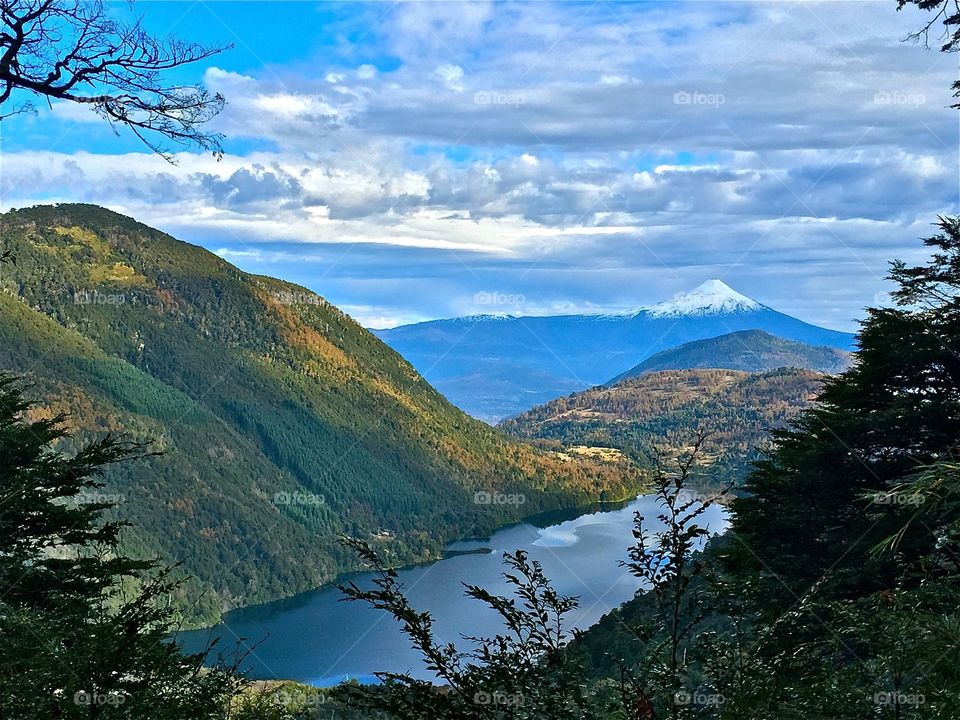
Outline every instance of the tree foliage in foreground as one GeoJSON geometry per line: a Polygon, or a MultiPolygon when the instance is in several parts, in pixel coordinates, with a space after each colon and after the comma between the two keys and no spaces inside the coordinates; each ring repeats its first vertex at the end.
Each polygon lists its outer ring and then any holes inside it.
{"type": "Polygon", "coordinates": [[[350,600],[366,602],[393,615],[424,660],[425,667],[446,685],[440,689],[431,681],[418,679],[408,674],[380,673],[381,686],[347,688],[343,699],[358,707],[382,712],[397,719],[473,720],[504,718],[548,720],[598,716],[605,699],[587,692],[583,670],[575,654],[565,651],[570,635],[566,621],[568,613],[577,606],[577,599],[560,595],[551,587],[538,562],[532,560],[522,551],[504,554],[505,578],[514,591],[515,597],[497,596],[477,586],[466,586],[466,595],[489,606],[503,620],[504,632],[493,637],[464,637],[469,647],[464,650],[451,643],[441,643],[435,636],[432,615],[414,609],[404,595],[395,570],[384,566],[374,551],[361,540],[346,541],[374,570],[373,587],[363,588],[352,582],[340,588],[350,600]]]}
{"type": "Polygon", "coordinates": [[[204,655],[182,655],[178,646],[165,640],[175,628],[173,612],[165,601],[177,586],[167,571],[154,563],[125,557],[118,548],[123,522],[103,522],[101,515],[115,502],[98,479],[108,466],[143,454],[143,449],[110,435],[67,457],[55,448],[65,436],[63,415],[30,420],[30,408],[14,378],[0,375],[0,658],[0,717],[12,720],[42,718],[220,718],[240,684],[231,667],[203,668],[204,655]]]}
{"type": "Polygon", "coordinates": [[[591,680],[576,642],[582,634],[567,627],[566,615],[578,605],[577,598],[561,596],[554,590],[539,564],[520,551],[504,554],[505,576],[514,596],[496,596],[477,586],[466,586],[466,595],[491,607],[501,618],[505,633],[490,637],[465,637],[467,650],[436,639],[431,614],[415,610],[404,595],[395,570],[384,566],[374,551],[362,541],[347,541],[374,570],[373,587],[363,588],[352,582],[341,588],[349,600],[362,601],[393,615],[422,657],[426,668],[445,684],[442,688],[408,674],[380,673],[381,687],[349,687],[340,698],[356,707],[377,710],[402,720],[422,718],[496,720],[546,720],[618,718],[692,717],[688,698],[698,697],[703,689],[691,686],[691,648],[703,629],[694,591],[707,569],[697,552],[708,535],[701,516],[720,498],[692,496],[686,485],[704,439],[701,435],[674,468],[658,462],[654,482],[661,509],[654,525],[638,513],[635,519],[635,545],[629,549],[626,569],[644,582],[656,601],[657,613],[651,626],[639,630],[623,627],[643,645],[642,660],[631,667],[620,662],[614,674],[598,683],[591,680]]]}

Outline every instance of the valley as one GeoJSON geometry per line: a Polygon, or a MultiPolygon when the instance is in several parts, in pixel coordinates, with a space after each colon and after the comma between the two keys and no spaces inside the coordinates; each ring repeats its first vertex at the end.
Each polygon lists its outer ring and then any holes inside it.
{"type": "Polygon", "coordinates": [[[960,704],[960,218],[957,214],[960,0],[781,2],[319,2],[0,0],[0,720],[958,720],[960,704]]]}
{"type": "MultiPolygon", "coordinates": [[[[493,429],[459,411],[397,354],[312,291],[267,277],[248,275],[207,252],[104,209],[61,204],[0,215],[0,237],[18,260],[0,277],[0,364],[31,382],[40,401],[33,416],[67,413],[74,447],[101,432],[123,433],[157,455],[107,472],[105,494],[123,499],[114,512],[133,522],[124,542],[132,552],[179,561],[186,582],[177,601],[188,625],[216,622],[223,612],[317,588],[358,566],[338,540],[341,535],[363,536],[400,564],[435,560],[449,541],[483,535],[532,513],[628,496],[645,484],[653,448],[680,452],[696,427],[706,426],[717,435],[709,444],[714,480],[741,478],[769,427],[781,426],[809,402],[820,380],[812,372],[788,371],[749,375],[739,371],[687,370],[646,375],[608,390],[596,389],[553,400],[493,429]],[[521,495],[524,503],[476,502],[521,495]]],[[[693,353],[719,365],[765,353],[774,360],[816,365],[802,345],[754,333],[693,353]],[[791,353],[770,352],[770,344],[787,345],[791,353]]],[[[684,313],[696,305],[698,333],[727,322],[751,322],[742,313],[759,311],[710,285],[711,294],[677,302],[684,313]]],[[[508,354],[510,341],[487,337],[490,352],[508,354]]],[[[813,351],[840,363],[842,351],[822,347],[813,351]]],[[[581,318],[580,323],[624,323],[624,319],[581,318]]],[[[481,371],[487,391],[498,386],[481,371]]],[[[662,306],[650,316],[672,313],[662,306]]],[[[679,360],[692,353],[684,344],[679,360]]]]}
{"type": "Polygon", "coordinates": [[[176,600],[189,623],[210,623],[231,608],[275,599],[318,586],[357,566],[357,560],[338,541],[343,534],[368,538],[399,564],[436,559],[447,541],[487,533],[533,512],[631,495],[642,481],[631,468],[579,458],[561,458],[509,439],[456,409],[394,352],[321,297],[299,286],[242,272],[212,254],[105,209],[84,205],[59,205],[9,212],[0,216],[0,240],[17,259],[0,274],[0,367],[23,375],[38,400],[35,416],[66,412],[74,447],[104,432],[121,433],[161,454],[109,469],[104,494],[123,498],[115,510],[134,525],[125,535],[126,546],[135,553],[177,562],[187,581],[176,600]],[[524,505],[474,502],[476,493],[523,495],[524,505]]]}
{"type": "MultiPolygon", "coordinates": [[[[643,584],[623,572],[617,563],[627,558],[635,512],[656,513],[657,499],[642,495],[632,501],[567,512],[561,521],[555,513],[529,519],[494,532],[490,538],[452,543],[444,560],[400,570],[400,579],[417,607],[434,615],[440,639],[458,643],[462,634],[493,634],[500,630],[497,614],[464,594],[463,583],[477,584],[498,592],[506,592],[501,553],[521,548],[542,564],[560,592],[582,597],[581,606],[570,619],[572,628],[585,629],[635,594],[643,584]]],[[[369,607],[342,602],[342,595],[336,587],[326,587],[288,599],[231,612],[220,626],[178,634],[187,651],[200,651],[211,638],[219,639],[219,647],[253,651],[245,666],[253,679],[291,679],[322,687],[348,681],[375,682],[374,672],[410,672],[425,681],[433,677],[397,625],[369,607]]],[[[715,534],[726,528],[725,513],[717,506],[705,520],[715,534]]],[[[353,578],[362,585],[371,582],[369,574],[353,578]]]]}

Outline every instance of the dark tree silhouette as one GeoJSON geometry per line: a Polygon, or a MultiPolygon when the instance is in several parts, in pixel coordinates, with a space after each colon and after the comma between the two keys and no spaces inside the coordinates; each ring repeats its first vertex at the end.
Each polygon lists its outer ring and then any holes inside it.
{"type": "Polygon", "coordinates": [[[128,720],[220,720],[242,687],[243,679],[236,670],[244,654],[204,670],[204,662],[213,645],[200,654],[185,655],[176,643],[166,641],[179,627],[169,600],[182,586],[170,568],[125,554],[120,538],[128,523],[106,516],[116,509],[116,494],[104,493],[106,469],[115,464],[149,456],[147,448],[111,434],[93,442],[72,441],[77,450],[65,452],[70,439],[63,415],[32,420],[32,404],[23,397],[20,380],[0,371],[0,658],[0,718],[6,720],[124,718],[128,720]]]}
{"type": "Polygon", "coordinates": [[[929,46],[930,33],[939,23],[944,25],[937,39],[941,44],[941,51],[952,52],[960,48],[960,2],[956,0],[898,0],[898,10],[910,5],[915,6],[921,10],[933,12],[933,17],[919,30],[909,35],[913,39],[920,40],[929,46]]]}
{"type": "Polygon", "coordinates": [[[212,94],[203,87],[170,84],[165,77],[170,70],[211,57],[228,46],[209,47],[172,38],[155,38],[142,27],[140,19],[127,24],[111,16],[100,0],[0,0],[0,119],[32,109],[31,95],[89,105],[116,130],[117,125],[129,127],[149,148],[171,161],[172,157],[167,142],[179,147],[198,146],[220,156],[222,135],[201,130],[202,126],[221,110],[225,102],[221,94],[212,94]]]}
{"type": "MultiPolygon", "coordinates": [[[[926,22],[922,28],[910,34],[908,39],[918,42],[922,42],[925,47],[930,47],[931,33],[933,33],[935,42],[939,43],[939,51],[951,53],[960,51],[960,0],[897,0],[898,11],[907,6],[915,6],[921,10],[933,13],[932,17],[926,22]]],[[[960,97],[960,79],[951,84],[955,97],[960,97]]],[[[960,102],[950,106],[960,109],[960,102]]]]}

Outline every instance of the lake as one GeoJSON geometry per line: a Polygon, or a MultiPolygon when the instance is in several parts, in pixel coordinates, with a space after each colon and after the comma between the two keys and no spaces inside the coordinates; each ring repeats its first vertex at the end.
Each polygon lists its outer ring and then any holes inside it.
{"type": "MultiPolygon", "coordinates": [[[[399,576],[413,607],[433,613],[437,635],[443,641],[458,641],[461,635],[492,635],[502,630],[494,613],[479,602],[464,597],[462,583],[476,584],[500,595],[509,591],[503,576],[502,553],[522,549],[541,564],[559,593],[580,597],[580,606],[569,615],[572,626],[584,629],[633,596],[641,583],[619,566],[631,544],[634,512],[640,511],[653,529],[661,508],[654,496],[641,496],[627,503],[542,515],[497,531],[488,541],[458,541],[448,546],[449,557],[400,571],[399,576]]],[[[408,672],[420,678],[432,678],[392,617],[358,602],[341,602],[342,595],[336,587],[327,586],[283,600],[229,612],[222,623],[209,629],[181,633],[178,638],[188,651],[200,651],[211,638],[220,638],[220,651],[237,646],[251,651],[244,668],[253,679],[291,679],[324,687],[350,678],[371,682],[375,671],[408,672]]],[[[723,508],[714,505],[701,518],[711,532],[721,532],[727,527],[723,508]]],[[[361,587],[368,585],[370,574],[360,574],[353,578],[361,587]]]]}

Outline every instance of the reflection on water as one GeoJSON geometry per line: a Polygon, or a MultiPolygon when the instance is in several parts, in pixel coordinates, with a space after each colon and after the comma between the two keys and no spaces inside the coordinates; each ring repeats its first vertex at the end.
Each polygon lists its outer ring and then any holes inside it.
{"type": "MultiPolygon", "coordinates": [[[[631,598],[640,584],[619,565],[632,541],[633,514],[639,510],[652,525],[660,509],[654,496],[643,496],[625,503],[599,505],[585,509],[547,513],[498,531],[489,540],[471,540],[452,543],[444,560],[400,571],[400,579],[415,609],[431,611],[440,641],[457,641],[462,634],[485,635],[501,631],[495,613],[479,603],[463,596],[463,583],[479,585],[495,593],[507,593],[501,561],[504,552],[522,549],[541,564],[559,593],[580,597],[580,607],[570,615],[573,625],[582,629],[596,622],[605,613],[631,598]]],[[[253,648],[244,667],[254,679],[292,679],[325,686],[347,679],[371,680],[376,671],[408,672],[419,677],[432,679],[392,618],[359,603],[345,602],[336,587],[324,587],[292,598],[228,613],[223,623],[211,629],[180,634],[187,651],[199,651],[210,638],[220,638],[220,649],[232,648],[239,641],[243,649],[253,648]]],[[[725,529],[723,510],[715,505],[701,519],[714,533],[725,529]]],[[[368,574],[353,578],[361,587],[370,581],[368,574]]]]}

